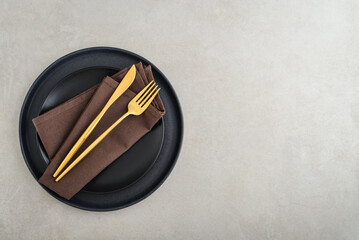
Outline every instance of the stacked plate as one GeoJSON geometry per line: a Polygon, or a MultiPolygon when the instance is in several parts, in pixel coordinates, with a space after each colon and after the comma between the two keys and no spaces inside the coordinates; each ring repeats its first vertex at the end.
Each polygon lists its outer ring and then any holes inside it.
{"type": "Polygon", "coordinates": [[[41,73],[31,87],[24,101],[20,114],[19,133],[21,149],[26,163],[30,171],[37,181],[48,166],[49,160],[33,125],[32,119],[68,100],[89,88],[101,82],[105,76],[110,76],[124,68],[141,61],[144,65],[151,65],[155,80],[161,89],[161,98],[166,109],[166,113],[150,132],[142,138],[125,153],[98,175],[70,200],[64,199],[42,185],[44,189],[56,198],[65,203],[78,208],[96,211],[106,211],[124,208],[142,200],[155,191],[165,180],[175,165],[181,147],[183,135],[183,117],[178,99],[168,80],[157,67],[143,57],[125,50],[107,47],[96,47],[81,50],[71,53],[57,60],[41,73]]]}

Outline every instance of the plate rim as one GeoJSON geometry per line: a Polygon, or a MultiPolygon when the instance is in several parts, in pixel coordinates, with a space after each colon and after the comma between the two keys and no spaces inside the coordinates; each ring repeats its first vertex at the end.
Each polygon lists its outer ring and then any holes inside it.
{"type": "MultiPolygon", "coordinates": [[[[29,88],[23,101],[19,116],[18,134],[21,151],[24,161],[31,174],[37,183],[47,192],[61,202],[73,207],[84,210],[98,212],[104,212],[122,209],[135,204],[145,199],[158,189],[166,180],[172,171],[176,164],[180,154],[183,143],[184,133],[184,120],[182,108],[179,99],[170,82],[164,74],[151,62],[145,58],[131,51],[115,47],[101,46],[94,47],[91,47],[79,49],[66,54],[53,62],[39,74],[29,88]],[[24,144],[22,140],[23,133],[22,128],[22,124],[25,113],[25,105],[29,100],[34,89],[40,81],[55,66],[67,59],[79,54],[91,51],[102,51],[115,51],[135,57],[148,64],[166,81],[176,103],[178,107],[179,118],[177,118],[180,125],[179,133],[178,150],[173,157],[172,163],[160,181],[146,193],[133,201],[119,206],[102,208],[94,207],[88,207],[74,203],[61,197],[40,183],[39,183],[38,179],[30,165],[25,153],[24,144]]],[[[165,130],[163,132],[164,135],[165,130]]]]}

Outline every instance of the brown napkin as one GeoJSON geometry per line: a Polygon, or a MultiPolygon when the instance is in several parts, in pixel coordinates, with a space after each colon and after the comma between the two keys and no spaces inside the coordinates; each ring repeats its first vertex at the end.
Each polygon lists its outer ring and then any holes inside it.
{"type": "MultiPolygon", "coordinates": [[[[60,181],[56,183],[52,176],[55,171],[68,152],[83,132],[102,109],[124,76],[130,68],[126,68],[111,77],[105,77],[100,84],[89,89],[59,106],[33,119],[33,122],[46,151],[51,161],[45,172],[39,180],[39,182],[66,199],[70,199],[100,172],[127,150],[143,136],[152,129],[155,124],[164,114],[165,109],[158,94],[154,100],[146,111],[141,116],[129,116],[114,129],[106,138],[60,181]]],[[[113,104],[108,110],[96,127],[72,159],[73,160],[114,122],[127,111],[128,102],[144,87],[153,79],[152,71],[150,66],[143,67],[142,63],[137,63],[136,68],[137,70],[135,80],[127,91],[117,100],[113,104]]]]}

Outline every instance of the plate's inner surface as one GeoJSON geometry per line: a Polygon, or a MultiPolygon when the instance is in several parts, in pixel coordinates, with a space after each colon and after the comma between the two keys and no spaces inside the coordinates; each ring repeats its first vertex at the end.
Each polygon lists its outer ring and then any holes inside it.
{"type": "MultiPolygon", "coordinates": [[[[115,191],[128,186],[133,183],[144,175],[148,169],[150,169],[161,149],[163,138],[163,123],[161,119],[153,128],[151,131],[142,138],[126,152],[92,180],[91,182],[86,185],[82,191],[99,192],[97,193],[115,191]]],[[[95,68],[87,68],[72,74],[61,80],[49,94],[44,102],[41,111],[43,113],[51,109],[68,100],[89,88],[101,82],[105,76],[111,76],[119,70],[117,70],[101,67],[95,68]]],[[[40,147],[44,157],[44,161],[48,161],[43,147],[39,138],[38,137],[40,147]]]]}

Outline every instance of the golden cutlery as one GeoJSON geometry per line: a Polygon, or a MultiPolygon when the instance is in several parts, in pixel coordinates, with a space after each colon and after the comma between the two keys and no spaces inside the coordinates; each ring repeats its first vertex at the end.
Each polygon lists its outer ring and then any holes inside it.
{"type": "Polygon", "coordinates": [[[134,80],[136,75],[136,69],[135,65],[132,65],[132,66],[129,70],[116,89],[104,107],[101,111],[88,127],[80,137],[75,144],[71,149],[53,175],[53,177],[57,177],[58,175],[74,155],[85,141],[96,126],[101,119],[112,104],[127,90],[134,80]]]}
{"type": "Polygon", "coordinates": [[[111,131],[129,115],[139,115],[143,113],[148,107],[160,90],[156,84],[152,81],[131,100],[128,105],[128,111],[113,124],[106,130],[88,147],[61,173],[59,177],[56,178],[56,183],[61,179],[74,167],[90,152],[108,135],[111,131]]]}

